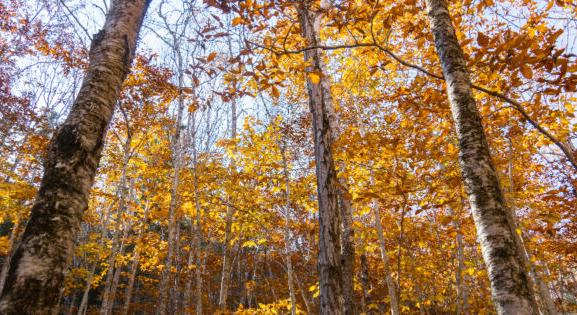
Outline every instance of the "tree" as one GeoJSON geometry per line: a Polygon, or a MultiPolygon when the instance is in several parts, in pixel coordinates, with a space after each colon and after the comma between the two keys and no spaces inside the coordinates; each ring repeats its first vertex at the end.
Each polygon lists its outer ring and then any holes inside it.
{"type": "Polygon", "coordinates": [[[114,1],[102,30],[94,36],[90,52],[90,63],[83,83],[72,110],[64,123],[55,134],[49,147],[44,166],[45,170],[41,186],[21,242],[13,256],[9,273],[0,303],[1,312],[7,314],[48,314],[57,312],[58,298],[65,271],[73,249],[74,239],[79,228],[83,213],[87,207],[89,194],[99,161],[106,129],[111,119],[121,85],[129,71],[131,62],[135,52],[138,33],[150,1],[119,1],[114,1]]]}
{"type": "MultiPolygon", "coordinates": [[[[323,63],[320,50],[315,49],[305,52],[305,60],[311,64],[307,71],[306,79],[310,110],[313,117],[313,127],[319,210],[319,256],[320,306],[321,313],[334,314],[340,314],[345,308],[345,303],[343,295],[344,286],[341,262],[341,215],[339,205],[340,190],[333,153],[333,148],[336,119],[332,102],[329,81],[323,69],[323,63]]],[[[312,1],[303,1],[298,9],[302,34],[310,46],[317,46],[318,28],[318,21],[320,17],[311,7],[312,1]]]]}
{"type": "Polygon", "coordinates": [[[516,226],[510,211],[506,206],[503,193],[492,160],[482,123],[471,88],[471,84],[463,53],[457,38],[449,13],[447,2],[443,0],[427,0],[427,6],[431,27],[439,57],[441,61],[459,144],[462,175],[468,194],[484,259],[488,269],[494,301],[500,314],[537,314],[538,310],[532,286],[530,282],[527,267],[523,260],[516,226]]]}

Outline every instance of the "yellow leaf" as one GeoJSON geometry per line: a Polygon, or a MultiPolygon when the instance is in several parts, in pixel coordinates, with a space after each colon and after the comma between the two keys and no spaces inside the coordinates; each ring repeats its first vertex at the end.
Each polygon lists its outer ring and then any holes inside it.
{"type": "Polygon", "coordinates": [[[257,247],[257,245],[254,241],[250,240],[245,242],[242,244],[242,247],[257,247]]]}
{"type": "Polygon", "coordinates": [[[320,78],[319,74],[312,72],[308,74],[310,79],[313,84],[319,84],[320,82],[320,78]]]}

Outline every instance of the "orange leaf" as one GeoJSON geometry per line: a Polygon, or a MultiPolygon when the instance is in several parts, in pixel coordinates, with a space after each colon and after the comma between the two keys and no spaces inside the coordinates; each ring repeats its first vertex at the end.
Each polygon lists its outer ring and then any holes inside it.
{"type": "Polygon", "coordinates": [[[217,55],[217,52],[212,52],[208,55],[207,60],[207,62],[209,62],[215,59],[217,55]]]}
{"type": "Polygon", "coordinates": [[[274,86],[271,87],[272,95],[273,97],[278,98],[280,95],[280,91],[279,93],[278,89],[274,86]]]}
{"type": "Polygon", "coordinates": [[[532,69],[528,66],[524,64],[523,66],[522,64],[520,70],[523,76],[527,79],[532,79],[533,75],[532,69]]]}
{"type": "Polygon", "coordinates": [[[489,42],[489,37],[480,32],[479,32],[477,36],[477,43],[481,46],[487,46],[489,42]]]}
{"type": "Polygon", "coordinates": [[[232,26],[237,26],[235,25],[243,24],[243,20],[242,17],[235,17],[232,21],[232,26]]]}

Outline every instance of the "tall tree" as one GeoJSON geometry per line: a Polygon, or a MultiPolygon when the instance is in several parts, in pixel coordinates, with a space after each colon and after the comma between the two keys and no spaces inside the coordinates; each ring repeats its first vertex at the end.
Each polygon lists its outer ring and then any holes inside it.
{"type": "Polygon", "coordinates": [[[467,190],[484,260],[487,265],[493,298],[499,314],[538,314],[535,296],[529,278],[527,267],[521,257],[521,250],[514,221],[510,211],[505,204],[504,197],[492,159],[479,112],[472,92],[471,83],[463,52],[456,35],[446,0],[427,0],[428,14],[436,47],[443,70],[460,149],[460,160],[463,179],[467,190]]]}
{"type": "Polygon", "coordinates": [[[74,240],[79,229],[83,214],[88,205],[88,199],[100,158],[106,131],[112,117],[121,86],[129,71],[135,51],[139,31],[150,1],[146,0],[114,0],[107,16],[103,29],[94,36],[90,50],[90,62],[82,85],[69,115],[63,124],[56,132],[48,148],[48,153],[44,163],[44,174],[37,197],[21,242],[14,255],[0,302],[0,314],[57,314],[58,299],[64,279],[64,273],[74,248],[74,240]]]}
{"type": "MultiPolygon", "coordinates": [[[[344,308],[343,286],[341,259],[341,218],[339,206],[339,185],[333,153],[333,147],[336,118],[333,107],[329,81],[325,73],[320,49],[305,50],[305,60],[311,64],[307,70],[307,85],[309,106],[312,114],[316,168],[319,212],[319,254],[318,258],[320,291],[320,310],[322,314],[338,314],[343,312],[344,308]]],[[[303,1],[298,8],[302,35],[311,47],[317,47],[319,14],[312,7],[312,1],[303,1]]]]}

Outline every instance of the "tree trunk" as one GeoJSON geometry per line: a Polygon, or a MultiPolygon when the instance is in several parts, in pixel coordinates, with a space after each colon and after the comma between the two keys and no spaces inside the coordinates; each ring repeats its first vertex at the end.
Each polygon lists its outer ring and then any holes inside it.
{"type": "MultiPolygon", "coordinates": [[[[456,231],[457,267],[455,274],[455,278],[457,294],[456,311],[456,315],[467,314],[468,289],[464,279],[465,259],[464,252],[463,235],[461,231],[460,217],[459,214],[454,212],[453,208],[449,208],[449,213],[453,218],[453,224],[456,231]]],[[[459,208],[463,209],[463,205],[459,208]]]]}
{"type": "Polygon", "coordinates": [[[117,273],[115,261],[118,254],[122,254],[126,227],[120,232],[119,228],[122,223],[120,219],[122,214],[126,212],[127,177],[127,169],[131,156],[131,147],[132,137],[129,130],[124,145],[123,161],[120,181],[117,192],[119,203],[117,214],[117,221],[112,244],[111,252],[108,261],[109,268],[108,268],[101,307],[100,315],[107,315],[110,313],[114,299],[114,285],[115,273],[117,273]],[[122,238],[120,242],[120,248],[116,249],[119,233],[122,233],[122,238]]]}
{"type": "Polygon", "coordinates": [[[271,291],[272,296],[275,301],[279,299],[278,298],[273,286],[270,283],[269,278],[273,278],[273,274],[271,269],[270,264],[265,255],[265,266],[267,269],[267,282],[271,291]]]}
{"type": "Polygon", "coordinates": [[[361,309],[363,314],[367,314],[368,310],[367,305],[370,301],[369,291],[370,289],[369,276],[367,260],[366,256],[363,252],[360,257],[361,269],[361,274],[360,281],[361,279],[362,290],[361,309]]]}
{"type": "Polygon", "coordinates": [[[150,208],[148,200],[145,204],[144,211],[142,219],[142,223],[138,230],[138,239],[134,249],[134,255],[132,260],[131,271],[129,281],[125,293],[125,298],[122,313],[124,315],[128,314],[132,298],[132,294],[134,287],[139,261],[141,249],[141,244],[143,236],[144,230],[144,225],[147,221],[150,208]]]}
{"type": "Polygon", "coordinates": [[[284,209],[285,223],[284,230],[285,252],[285,257],[287,268],[287,278],[289,290],[289,294],[291,303],[291,315],[296,315],[296,299],[294,286],[293,273],[292,261],[290,253],[290,226],[289,222],[290,198],[290,178],[288,166],[286,158],[286,153],[284,144],[279,144],[279,148],[281,152],[283,169],[283,173],[285,182],[285,205],[284,209]]]}
{"type": "MultiPolygon", "coordinates": [[[[388,291],[390,300],[391,314],[394,315],[400,315],[399,302],[397,291],[397,287],[395,282],[391,274],[391,269],[389,257],[386,249],[386,245],[382,223],[379,209],[377,201],[373,200],[371,207],[374,214],[374,221],[375,227],[377,231],[377,235],[379,240],[379,245],[381,257],[383,264],[385,275],[385,282],[387,286],[388,291]]],[[[375,178],[371,177],[371,184],[374,185],[374,179],[375,178]]]]}
{"type": "Polygon", "coordinates": [[[132,263],[131,267],[131,271],[128,283],[125,294],[125,298],[123,307],[122,312],[121,314],[126,315],[128,315],[129,310],[132,298],[132,293],[134,286],[136,275],[138,268],[139,259],[140,255],[140,249],[137,247],[135,250],[135,252],[132,263]]]}
{"type": "Polygon", "coordinates": [[[344,179],[340,179],[339,199],[339,206],[341,213],[342,232],[341,237],[341,244],[342,250],[341,255],[341,259],[343,282],[344,314],[354,314],[354,263],[355,259],[354,238],[354,234],[352,218],[352,205],[348,195],[348,185],[344,184],[344,179]]]}
{"type": "Polygon", "coordinates": [[[93,39],[90,51],[90,62],[81,88],[69,115],[63,125],[58,129],[49,145],[44,167],[44,176],[22,240],[15,253],[0,303],[0,314],[57,314],[58,296],[63,284],[64,274],[73,251],[75,238],[79,229],[83,214],[88,205],[89,195],[100,158],[106,131],[112,116],[121,86],[128,73],[135,51],[138,33],[150,0],[115,0],[107,15],[104,27],[93,39]]]}
{"type": "Polygon", "coordinates": [[[88,303],[89,293],[92,285],[92,281],[96,270],[96,268],[98,265],[98,261],[95,261],[93,265],[90,272],[89,276],[87,279],[86,287],[85,287],[81,301],[78,311],[77,315],[85,315],[88,307],[88,303]]]}
{"type": "MultiPolygon", "coordinates": [[[[223,262],[219,298],[219,310],[226,310],[227,304],[228,289],[230,276],[230,244],[232,222],[234,214],[234,208],[228,205],[225,220],[225,237],[223,247],[223,262]]],[[[236,140],[237,130],[237,125],[236,102],[234,99],[231,104],[231,136],[232,140],[236,140]]],[[[235,166],[234,161],[231,161],[231,172],[235,172],[235,166]]],[[[231,49],[229,41],[229,50],[231,49]]]]}
{"type": "MultiPolygon", "coordinates": [[[[320,291],[320,314],[341,314],[344,309],[340,237],[340,217],[338,200],[339,188],[333,153],[333,136],[335,119],[328,78],[323,75],[323,68],[321,52],[318,48],[305,51],[305,60],[313,65],[307,67],[307,86],[310,110],[312,114],[316,167],[319,213],[319,253],[318,260],[320,291]],[[311,76],[315,76],[315,80],[311,80],[311,76]]],[[[317,39],[318,33],[316,29],[318,15],[309,10],[310,1],[303,1],[299,7],[300,23],[303,37],[307,40],[308,46],[317,46],[317,39]]]]}
{"type": "Polygon", "coordinates": [[[174,124],[175,129],[172,141],[172,155],[173,169],[171,189],[171,195],[169,207],[168,234],[168,246],[165,265],[159,287],[160,294],[157,314],[162,315],[166,315],[169,301],[169,294],[171,290],[171,286],[173,258],[175,252],[176,234],[177,225],[178,195],[179,179],[181,163],[181,126],[184,107],[184,97],[183,93],[184,77],[183,62],[180,50],[176,49],[174,53],[176,57],[177,65],[179,95],[177,100],[178,104],[176,120],[174,124]]]}
{"type": "MultiPolygon", "coordinates": [[[[108,306],[106,311],[106,315],[110,315],[113,314],[113,310],[115,302],[116,293],[118,286],[120,278],[120,275],[122,271],[122,265],[116,266],[116,262],[115,261],[114,276],[112,282],[112,283],[109,294],[109,301],[108,306]]],[[[126,229],[123,234],[124,234],[122,238],[118,253],[118,255],[123,255],[124,253],[125,236],[127,232],[126,229]]]]}
{"type": "MultiPolygon", "coordinates": [[[[516,233],[522,252],[522,257],[526,266],[529,266],[530,275],[532,282],[536,287],[541,309],[541,313],[544,315],[557,315],[557,311],[549,290],[539,274],[539,271],[535,268],[535,264],[530,259],[530,254],[527,249],[523,240],[523,234],[516,233]]],[[[513,143],[510,137],[508,139],[509,149],[508,168],[509,190],[508,192],[512,194],[515,190],[515,184],[513,174],[513,143]]],[[[516,208],[514,198],[510,198],[509,202],[511,206],[510,210],[510,215],[512,216],[512,220],[518,225],[518,220],[514,209],[516,208]]]]}
{"type": "Polygon", "coordinates": [[[196,311],[197,315],[202,315],[202,267],[201,269],[202,261],[202,252],[201,248],[202,244],[202,229],[201,216],[200,197],[198,183],[198,163],[196,143],[196,136],[195,136],[192,143],[193,149],[193,162],[194,166],[193,173],[194,195],[195,199],[196,221],[195,226],[195,233],[194,238],[195,242],[196,264],[195,272],[196,286],[195,290],[196,294],[196,311]]]}
{"type": "Polygon", "coordinates": [[[19,221],[17,220],[14,224],[10,234],[9,241],[9,249],[8,254],[5,259],[0,272],[0,293],[3,290],[8,273],[10,266],[11,259],[14,249],[17,244],[16,240],[19,233],[19,221]]]}
{"type": "MultiPolygon", "coordinates": [[[[294,279],[297,285],[299,290],[301,293],[301,298],[302,298],[305,305],[307,315],[308,314],[312,314],[312,310],[311,309],[309,300],[307,296],[307,292],[303,286],[299,278],[297,273],[294,274],[294,279]]],[[[268,266],[269,268],[269,274],[270,272],[270,266],[268,266]]],[[[276,296],[275,299],[276,301],[276,296]]]]}
{"type": "Polygon", "coordinates": [[[537,314],[535,295],[529,281],[527,269],[521,257],[521,251],[515,237],[515,224],[508,213],[497,174],[494,167],[478,110],[472,93],[470,80],[462,50],[457,39],[445,0],[427,0],[428,13],[436,47],[442,66],[459,144],[462,174],[470,203],[484,260],[487,266],[493,299],[499,314],[537,314]]]}

